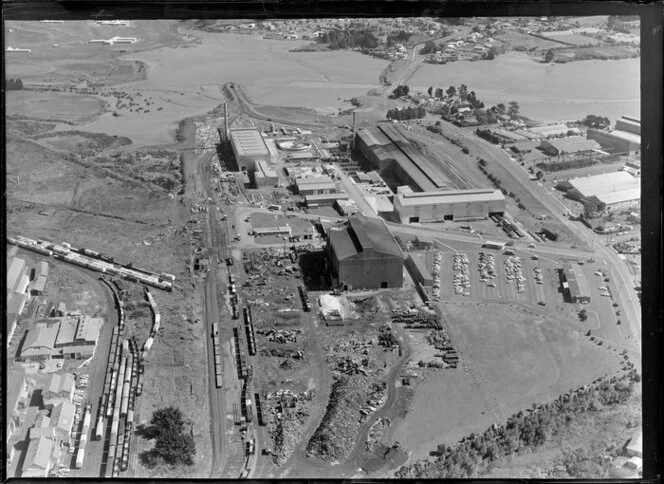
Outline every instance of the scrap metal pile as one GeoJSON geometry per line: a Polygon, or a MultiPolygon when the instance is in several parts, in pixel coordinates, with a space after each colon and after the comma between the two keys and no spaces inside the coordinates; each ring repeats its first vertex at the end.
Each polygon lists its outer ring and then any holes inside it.
{"type": "Polygon", "coordinates": [[[282,465],[289,457],[302,437],[305,422],[308,415],[308,406],[315,395],[314,391],[306,391],[302,393],[295,393],[285,388],[274,393],[268,393],[266,400],[266,406],[273,415],[268,427],[268,431],[273,441],[274,445],[272,452],[273,461],[278,465],[282,465]]]}
{"type": "Polygon", "coordinates": [[[335,375],[335,380],[333,384],[325,416],[320,425],[306,447],[307,455],[329,462],[342,460],[347,457],[356,444],[361,425],[368,417],[368,413],[359,411],[366,408],[369,400],[375,400],[375,385],[366,377],[357,374],[355,375],[335,375]]]}
{"type": "Polygon", "coordinates": [[[257,331],[257,333],[265,336],[268,341],[279,343],[297,343],[297,335],[302,333],[302,330],[298,329],[294,329],[290,330],[282,329],[277,330],[267,328],[269,329],[261,329],[257,331]]]}
{"type": "Polygon", "coordinates": [[[418,308],[420,309],[400,310],[392,310],[392,322],[406,324],[406,327],[412,329],[441,328],[440,317],[434,312],[424,308],[418,308]]]}

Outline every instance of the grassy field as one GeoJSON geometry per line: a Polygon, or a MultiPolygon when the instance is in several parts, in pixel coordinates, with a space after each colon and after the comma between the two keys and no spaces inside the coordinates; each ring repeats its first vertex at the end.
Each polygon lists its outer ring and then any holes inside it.
{"type": "Polygon", "coordinates": [[[503,42],[506,47],[514,50],[531,51],[539,51],[563,47],[563,44],[557,42],[510,30],[508,30],[503,34],[494,36],[496,40],[503,42]]]}
{"type": "Polygon", "coordinates": [[[6,99],[6,112],[8,116],[18,116],[27,118],[62,121],[74,124],[78,124],[91,120],[105,111],[107,104],[95,97],[53,92],[13,91],[8,91],[6,99]]]}
{"type": "Polygon", "coordinates": [[[450,336],[459,346],[462,364],[457,371],[431,372],[418,387],[408,415],[394,429],[389,436],[414,452],[411,459],[424,458],[438,443],[453,444],[465,435],[482,430],[495,422],[499,423],[515,412],[530,407],[533,403],[549,401],[562,392],[589,382],[606,373],[613,373],[618,367],[618,353],[589,342],[581,333],[564,328],[554,319],[533,316],[526,311],[503,305],[483,304],[469,308],[466,304],[443,304],[449,322],[450,336]]]}
{"type": "Polygon", "coordinates": [[[553,33],[546,33],[545,31],[542,35],[552,40],[576,46],[593,46],[600,45],[603,43],[601,41],[585,35],[572,33],[553,35],[553,33]]]}

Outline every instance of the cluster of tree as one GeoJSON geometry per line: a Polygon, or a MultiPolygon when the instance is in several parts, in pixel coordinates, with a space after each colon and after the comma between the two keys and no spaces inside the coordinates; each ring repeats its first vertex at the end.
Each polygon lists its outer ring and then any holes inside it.
{"type": "Polygon", "coordinates": [[[607,407],[612,407],[627,402],[633,392],[634,383],[641,379],[633,368],[629,373],[609,379],[601,379],[595,383],[561,395],[553,402],[543,405],[533,404],[532,408],[511,416],[506,423],[500,426],[493,425],[481,434],[472,434],[454,446],[438,445],[436,450],[431,453],[438,458],[433,461],[420,461],[400,469],[395,476],[402,478],[467,478],[473,476],[479,476],[486,472],[491,464],[519,452],[535,450],[549,441],[563,429],[574,424],[575,419],[588,412],[595,412],[607,407]]]}
{"type": "Polygon", "coordinates": [[[578,316],[580,320],[581,321],[586,321],[587,319],[588,318],[586,309],[582,309],[578,312],[578,316]]]}
{"type": "Polygon", "coordinates": [[[543,61],[544,63],[548,63],[552,62],[555,58],[555,55],[552,49],[550,49],[545,53],[543,61]]]}
{"type": "Polygon", "coordinates": [[[516,117],[519,113],[520,107],[517,101],[509,101],[507,108],[504,103],[499,103],[496,105],[491,107],[490,110],[500,115],[504,115],[506,114],[512,118],[516,117]]]}
{"type": "Polygon", "coordinates": [[[584,198],[582,202],[584,206],[584,210],[583,214],[585,218],[590,219],[599,217],[606,209],[606,204],[598,199],[597,197],[593,196],[592,197],[584,198]]]}
{"type": "Polygon", "coordinates": [[[418,106],[416,107],[410,106],[402,108],[393,108],[388,111],[386,115],[387,119],[395,120],[399,120],[420,119],[425,117],[426,113],[424,106],[418,106]]]}
{"type": "Polygon", "coordinates": [[[400,32],[388,34],[386,41],[388,48],[395,44],[400,43],[406,43],[411,38],[411,34],[402,30],[400,32]]]}
{"type": "Polygon", "coordinates": [[[439,19],[441,23],[453,26],[465,25],[465,18],[461,17],[447,17],[439,19]]]}
{"type": "Polygon", "coordinates": [[[483,59],[486,60],[493,60],[498,53],[498,50],[493,46],[491,46],[487,51],[487,52],[483,54],[483,59]]]}
{"type": "Polygon", "coordinates": [[[407,96],[409,93],[409,87],[406,85],[400,85],[395,88],[389,98],[396,99],[400,97],[407,96]]]}
{"type": "Polygon", "coordinates": [[[374,36],[372,32],[366,29],[333,29],[324,33],[317,38],[317,43],[329,44],[329,48],[333,50],[356,48],[356,47],[368,49],[372,49],[378,47],[378,39],[374,36]]]}
{"type": "Polygon", "coordinates": [[[582,125],[586,126],[590,128],[597,128],[602,129],[606,128],[610,126],[610,121],[608,117],[604,117],[591,114],[585,117],[584,119],[577,122],[582,125]]]}
{"type": "Polygon", "coordinates": [[[500,144],[500,139],[495,135],[488,129],[477,129],[476,131],[476,135],[494,144],[500,144]]]}
{"type": "Polygon", "coordinates": [[[435,53],[438,48],[437,44],[432,40],[427,40],[422,48],[421,50],[420,48],[419,54],[423,55],[435,53]]]}
{"type": "Polygon", "coordinates": [[[5,89],[6,91],[13,90],[22,90],[23,88],[23,83],[21,79],[6,79],[5,82],[5,89]]]}
{"type": "Polygon", "coordinates": [[[566,160],[562,159],[559,161],[553,161],[541,162],[537,164],[537,167],[550,172],[559,171],[568,169],[579,168],[592,165],[596,163],[596,161],[590,158],[574,158],[566,160]]]}
{"type": "Polygon", "coordinates": [[[182,413],[178,408],[172,406],[156,410],[153,414],[148,427],[141,429],[144,437],[150,439],[156,439],[153,449],[141,453],[141,459],[147,467],[153,467],[160,464],[165,464],[170,466],[193,465],[193,458],[196,453],[195,443],[191,433],[185,433],[185,424],[182,413]]]}

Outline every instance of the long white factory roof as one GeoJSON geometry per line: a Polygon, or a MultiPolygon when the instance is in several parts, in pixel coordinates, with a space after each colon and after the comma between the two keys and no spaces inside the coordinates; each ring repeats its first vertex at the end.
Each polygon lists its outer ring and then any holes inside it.
{"type": "Polygon", "coordinates": [[[492,189],[472,189],[468,190],[454,190],[404,193],[396,196],[400,204],[404,206],[431,205],[449,203],[459,203],[493,201],[501,201],[505,199],[501,191],[492,189]]]}
{"type": "Polygon", "coordinates": [[[244,155],[248,156],[253,155],[268,155],[269,151],[258,129],[252,128],[245,129],[235,129],[230,131],[230,135],[232,142],[236,149],[239,155],[244,155]]]}
{"type": "Polygon", "coordinates": [[[640,188],[636,188],[632,189],[624,190],[620,191],[595,195],[598,199],[608,205],[624,202],[640,200],[641,196],[640,192],[640,188]]]}
{"type": "Polygon", "coordinates": [[[585,177],[572,178],[568,181],[572,186],[580,192],[583,196],[588,197],[631,190],[640,189],[640,184],[639,180],[627,172],[622,171],[615,172],[585,177]]]}

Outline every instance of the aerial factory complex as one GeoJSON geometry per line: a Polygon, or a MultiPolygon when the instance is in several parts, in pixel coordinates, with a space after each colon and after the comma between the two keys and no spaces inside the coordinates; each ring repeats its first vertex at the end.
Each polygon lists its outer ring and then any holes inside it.
{"type": "Polygon", "coordinates": [[[6,21],[6,128],[7,230],[5,467],[10,478],[278,478],[626,478],[642,476],[641,395],[640,125],[638,16],[425,19],[421,18],[186,21],[6,21]],[[537,99],[523,92],[524,82],[538,85],[537,99]]]}

